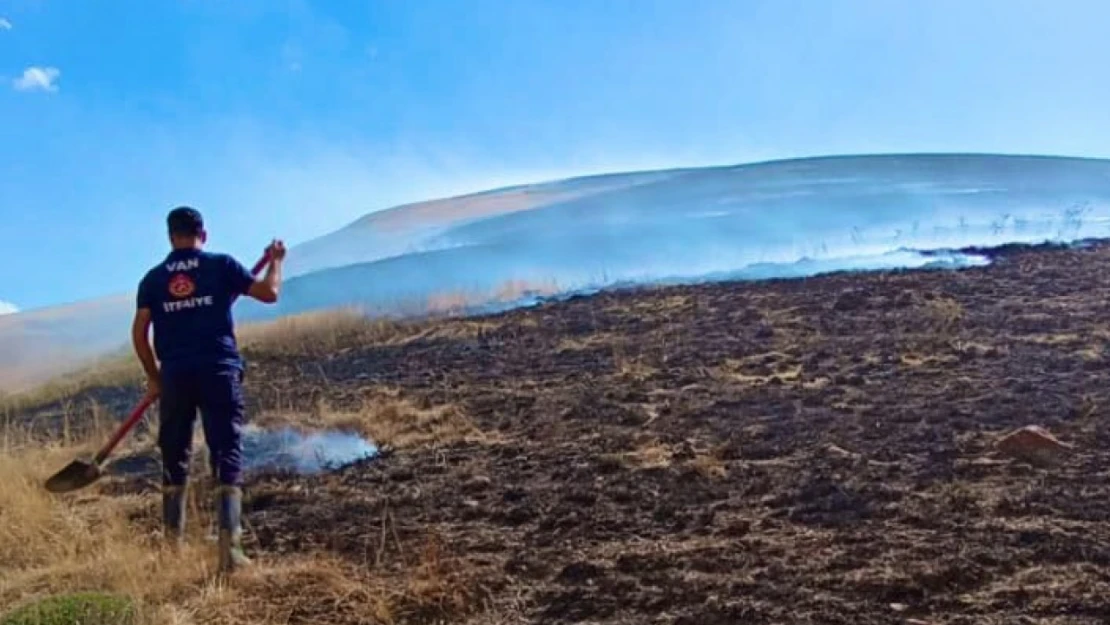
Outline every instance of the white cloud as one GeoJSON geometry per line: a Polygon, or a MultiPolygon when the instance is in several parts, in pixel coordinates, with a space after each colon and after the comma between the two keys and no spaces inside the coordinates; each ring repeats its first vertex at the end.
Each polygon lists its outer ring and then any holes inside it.
{"type": "Polygon", "coordinates": [[[10,21],[0,16],[0,30],[12,30],[12,25],[10,21]]]}
{"type": "Polygon", "coordinates": [[[13,85],[16,90],[23,91],[33,91],[40,90],[50,92],[56,92],[58,89],[56,83],[61,71],[54,67],[41,67],[33,66],[25,69],[22,76],[13,81],[13,85]]]}
{"type": "Polygon", "coordinates": [[[0,300],[0,315],[13,314],[19,312],[19,308],[12,303],[0,300]]]}

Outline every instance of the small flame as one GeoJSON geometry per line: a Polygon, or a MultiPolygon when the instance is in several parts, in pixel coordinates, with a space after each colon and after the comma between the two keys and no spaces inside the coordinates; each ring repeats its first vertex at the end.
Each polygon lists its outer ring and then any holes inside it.
{"type": "Polygon", "coordinates": [[[244,431],[244,468],[249,471],[258,469],[287,470],[302,474],[313,474],[353,463],[359,460],[376,456],[379,451],[376,446],[355,434],[335,431],[322,431],[303,433],[289,427],[276,430],[266,430],[249,425],[244,431]]]}

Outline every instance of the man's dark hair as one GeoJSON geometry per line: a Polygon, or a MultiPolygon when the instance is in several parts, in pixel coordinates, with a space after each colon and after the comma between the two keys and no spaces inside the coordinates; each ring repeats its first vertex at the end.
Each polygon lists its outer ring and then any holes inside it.
{"type": "Polygon", "coordinates": [[[191,236],[198,236],[204,228],[203,219],[199,211],[191,207],[185,206],[180,206],[172,210],[167,217],[167,224],[170,235],[191,236]]]}

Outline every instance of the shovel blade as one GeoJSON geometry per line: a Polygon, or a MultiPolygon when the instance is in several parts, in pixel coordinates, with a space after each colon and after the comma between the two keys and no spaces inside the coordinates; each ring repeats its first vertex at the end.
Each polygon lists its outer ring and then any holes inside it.
{"type": "Polygon", "coordinates": [[[75,460],[47,480],[45,486],[48,491],[58,493],[71,492],[85,487],[91,484],[101,477],[102,472],[100,467],[96,464],[81,460],[75,460]]]}

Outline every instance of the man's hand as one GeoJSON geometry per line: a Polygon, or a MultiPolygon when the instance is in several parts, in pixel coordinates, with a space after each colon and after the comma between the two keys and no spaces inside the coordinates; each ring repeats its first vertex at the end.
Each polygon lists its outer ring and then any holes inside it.
{"type": "Polygon", "coordinates": [[[283,241],[275,238],[267,248],[267,252],[271,260],[274,261],[281,262],[284,258],[286,254],[286,249],[283,241]]]}
{"type": "Polygon", "coordinates": [[[147,390],[144,397],[144,401],[148,400],[152,401],[160,397],[162,391],[160,379],[157,377],[148,377],[147,382],[147,390]]]}

